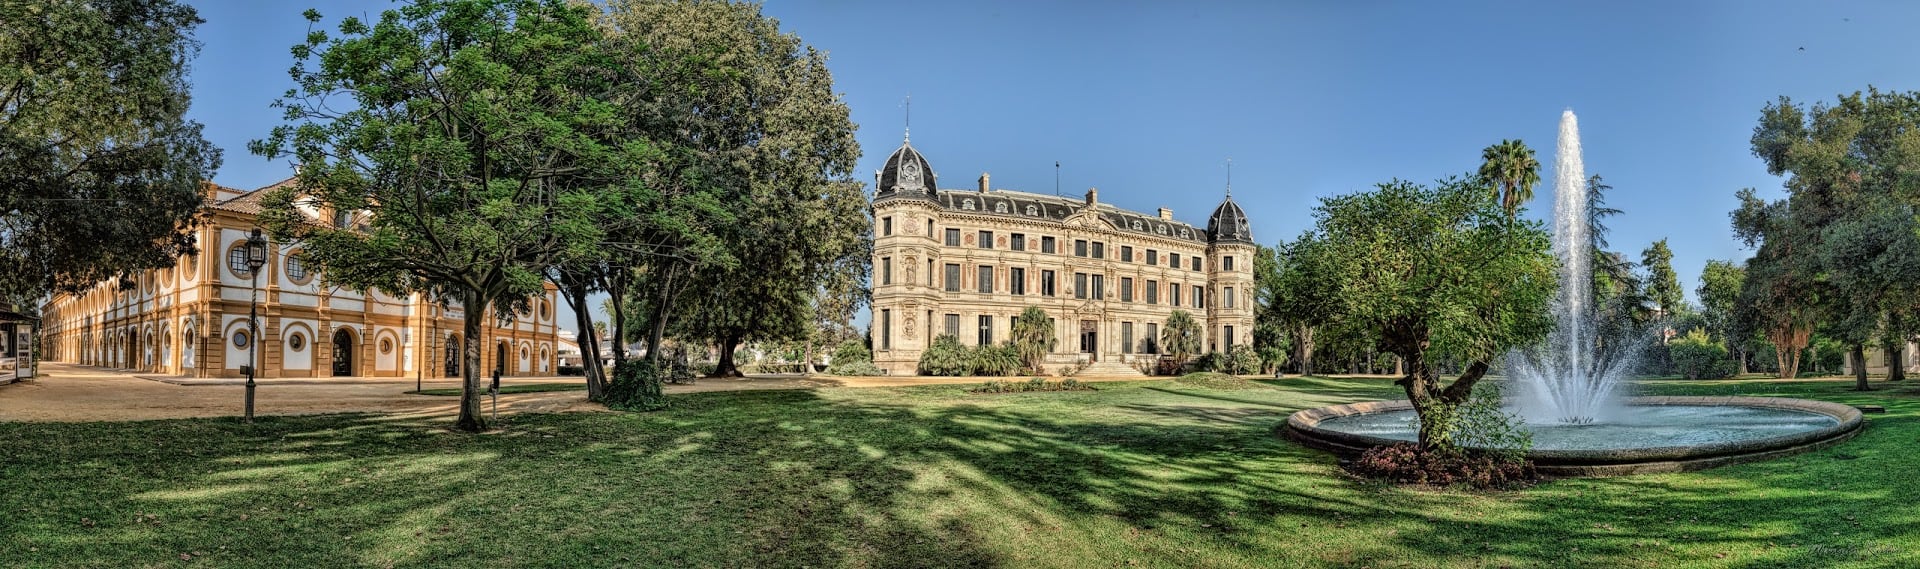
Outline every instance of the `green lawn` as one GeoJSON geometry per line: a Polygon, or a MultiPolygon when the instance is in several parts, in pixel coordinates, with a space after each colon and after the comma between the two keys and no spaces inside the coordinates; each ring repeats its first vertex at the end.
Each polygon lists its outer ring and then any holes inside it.
{"type": "Polygon", "coordinates": [[[971,396],[960,386],[674,395],[675,409],[653,414],[596,413],[513,417],[504,433],[463,436],[429,424],[363,416],[273,418],[249,427],[227,419],[85,424],[0,424],[0,567],[331,567],[826,566],[1273,567],[1920,567],[1920,395],[1900,389],[1855,395],[1844,383],[1648,382],[1652,393],[1780,394],[1888,406],[1859,438],[1832,449],[1774,461],[1687,474],[1562,481],[1506,493],[1402,489],[1343,477],[1330,456],[1275,439],[1269,431],[1294,409],[1392,395],[1386,380],[1289,379],[1265,389],[1212,390],[1168,381],[1101,383],[1095,391],[971,396]]]}

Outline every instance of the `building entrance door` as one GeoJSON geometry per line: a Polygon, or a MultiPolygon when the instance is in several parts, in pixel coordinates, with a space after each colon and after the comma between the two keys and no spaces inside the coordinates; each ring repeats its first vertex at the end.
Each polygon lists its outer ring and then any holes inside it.
{"type": "Polygon", "coordinates": [[[446,377],[460,377],[461,353],[461,342],[457,335],[450,335],[447,340],[445,354],[444,367],[446,377]]]}
{"type": "Polygon", "coordinates": [[[1090,361],[1098,361],[1097,325],[1095,321],[1087,320],[1082,320],[1080,327],[1080,352],[1090,355],[1090,361]]]}
{"type": "Polygon", "coordinates": [[[336,377],[345,377],[353,375],[353,348],[352,335],[345,329],[340,329],[333,334],[332,375],[336,377]]]}

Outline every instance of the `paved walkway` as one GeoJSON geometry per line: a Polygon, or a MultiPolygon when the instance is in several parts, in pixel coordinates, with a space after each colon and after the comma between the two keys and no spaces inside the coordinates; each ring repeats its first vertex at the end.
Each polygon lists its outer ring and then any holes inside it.
{"type": "MultiPolygon", "coordinates": [[[[0,421],[116,421],[238,416],[243,412],[244,379],[195,379],[137,373],[54,362],[42,362],[39,378],[0,387],[0,421]]],[[[450,417],[457,414],[458,397],[409,395],[415,380],[399,378],[280,378],[257,380],[256,416],[367,412],[407,417],[450,417]]],[[[883,387],[984,382],[985,378],[923,377],[801,377],[795,374],[700,380],[691,385],[666,385],[667,394],[719,391],[848,387],[883,387]]],[[[585,391],[509,394],[499,396],[500,413],[605,411],[603,406],[585,401],[585,391]]],[[[502,379],[502,385],[585,381],[577,377],[502,379]]],[[[458,381],[424,380],[423,388],[459,388],[458,381]]],[[[1142,380],[1139,376],[1105,378],[1078,378],[1082,381],[1142,380]]]]}

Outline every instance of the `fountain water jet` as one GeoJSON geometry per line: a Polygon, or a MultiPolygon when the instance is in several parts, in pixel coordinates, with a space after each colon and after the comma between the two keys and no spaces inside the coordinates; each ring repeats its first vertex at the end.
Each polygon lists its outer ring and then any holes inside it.
{"type": "Polygon", "coordinates": [[[1508,359],[1508,372],[1519,389],[1514,400],[1515,411],[1528,422],[1555,422],[1569,424],[1589,424],[1612,417],[1619,405],[1617,392],[1632,355],[1622,351],[1603,352],[1595,330],[1591,272],[1593,247],[1588,222],[1589,193],[1585,177],[1576,115],[1568,108],[1561,117],[1555,161],[1553,239],[1554,254],[1563,261],[1559,295],[1552,307],[1557,323],[1544,345],[1514,352],[1508,359]]]}

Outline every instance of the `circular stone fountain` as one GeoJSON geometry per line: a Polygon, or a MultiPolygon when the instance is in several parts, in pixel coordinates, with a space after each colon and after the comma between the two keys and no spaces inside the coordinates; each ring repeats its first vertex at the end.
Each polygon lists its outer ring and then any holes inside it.
{"type": "MultiPolygon", "coordinates": [[[[1769,458],[1831,446],[1857,434],[1863,425],[1860,411],[1846,405],[1797,399],[1745,397],[1621,397],[1619,392],[1638,355],[1630,348],[1647,344],[1633,341],[1599,341],[1593,321],[1588,196],[1576,116],[1567,109],[1560,124],[1555,167],[1554,252],[1562,262],[1559,294],[1552,306],[1557,325],[1542,344],[1513,352],[1507,362],[1515,396],[1507,400],[1509,409],[1533,435],[1533,449],[1528,455],[1541,473],[1550,476],[1598,476],[1691,470],[1769,458]]],[[[1372,447],[1417,440],[1417,420],[1409,401],[1379,401],[1311,409],[1293,414],[1281,428],[1290,439],[1352,457],[1372,447]]]]}
{"type": "MultiPolygon", "coordinates": [[[[1525,423],[1533,434],[1534,448],[1527,456],[1543,475],[1558,477],[1616,475],[1694,470],[1778,457],[1832,446],[1857,434],[1864,423],[1860,412],[1851,406],[1810,400],[1754,397],[1640,397],[1626,399],[1618,414],[1606,421],[1584,424],[1558,423],[1525,423]]],[[[1410,401],[1367,402],[1310,409],[1292,414],[1282,428],[1287,438],[1350,458],[1372,447],[1417,440],[1417,426],[1410,401]]]]}

